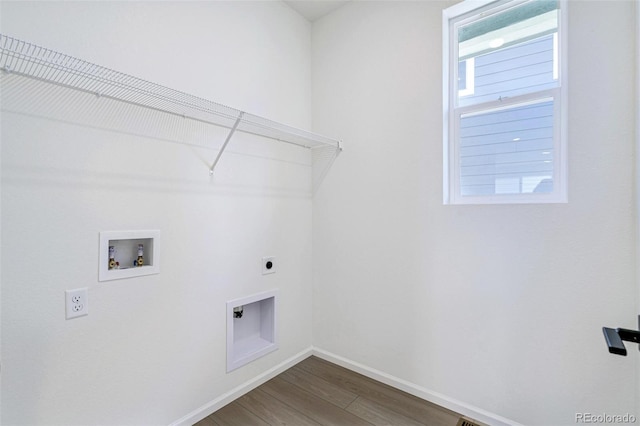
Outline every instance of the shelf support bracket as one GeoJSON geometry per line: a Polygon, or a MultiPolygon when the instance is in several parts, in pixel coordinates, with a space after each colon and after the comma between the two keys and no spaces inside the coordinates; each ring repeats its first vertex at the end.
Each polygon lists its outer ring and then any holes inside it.
{"type": "Polygon", "coordinates": [[[244,114],[245,113],[241,111],[238,116],[234,124],[226,138],[212,165],[211,166],[209,172],[210,176],[212,176],[214,172],[215,167],[219,161],[221,157],[237,128],[244,114]]]}

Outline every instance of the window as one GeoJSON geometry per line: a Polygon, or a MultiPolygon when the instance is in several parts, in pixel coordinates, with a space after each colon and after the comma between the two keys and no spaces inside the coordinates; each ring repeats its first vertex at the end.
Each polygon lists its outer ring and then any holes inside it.
{"type": "Polygon", "coordinates": [[[533,0],[491,1],[463,1],[444,11],[443,27],[444,43],[444,169],[444,202],[453,204],[566,202],[566,143],[565,132],[566,88],[563,56],[566,50],[563,46],[566,2],[555,0],[533,0]]]}

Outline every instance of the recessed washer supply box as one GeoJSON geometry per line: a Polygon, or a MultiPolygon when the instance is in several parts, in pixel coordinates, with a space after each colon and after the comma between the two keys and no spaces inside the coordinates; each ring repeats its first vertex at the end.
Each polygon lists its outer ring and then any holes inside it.
{"type": "Polygon", "coordinates": [[[160,251],[160,230],[132,230],[130,231],[108,231],[100,232],[99,265],[99,281],[106,281],[134,277],[159,273],[160,267],[159,255],[160,251]],[[137,266],[137,260],[140,254],[142,248],[142,266],[137,266]],[[110,246],[113,248],[110,258],[110,246]],[[117,262],[117,266],[112,265],[117,262]],[[115,262],[111,262],[112,258],[115,262]]]}

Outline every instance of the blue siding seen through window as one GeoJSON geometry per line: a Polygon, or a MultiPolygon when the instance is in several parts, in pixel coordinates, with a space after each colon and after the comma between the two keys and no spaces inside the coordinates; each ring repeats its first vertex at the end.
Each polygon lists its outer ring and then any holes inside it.
{"type": "Polygon", "coordinates": [[[460,187],[461,195],[481,195],[517,193],[551,192],[553,188],[553,126],[554,104],[552,100],[545,100],[536,103],[517,105],[507,108],[466,115],[462,115],[460,122],[460,187]]]}
{"type": "MultiPolygon", "coordinates": [[[[459,105],[464,106],[538,91],[557,87],[558,83],[554,76],[554,38],[553,33],[545,36],[475,57],[475,81],[473,94],[459,97],[459,105]]],[[[459,89],[464,89],[461,85],[459,89]]]]}

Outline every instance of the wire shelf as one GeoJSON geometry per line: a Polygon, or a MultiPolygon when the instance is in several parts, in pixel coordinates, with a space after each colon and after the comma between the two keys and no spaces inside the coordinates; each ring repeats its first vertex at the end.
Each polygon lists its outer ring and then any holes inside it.
{"type": "Polygon", "coordinates": [[[312,149],[319,148],[333,148],[338,152],[342,149],[340,141],[280,123],[205,99],[182,92],[101,66],[24,41],[0,34],[0,70],[6,73],[17,75],[94,95],[100,98],[106,98],[192,120],[230,129],[228,140],[235,131],[256,135],[312,149]]]}

